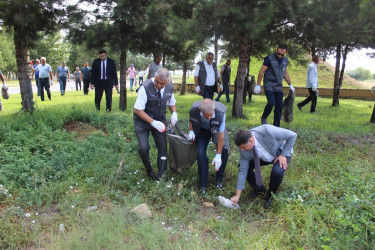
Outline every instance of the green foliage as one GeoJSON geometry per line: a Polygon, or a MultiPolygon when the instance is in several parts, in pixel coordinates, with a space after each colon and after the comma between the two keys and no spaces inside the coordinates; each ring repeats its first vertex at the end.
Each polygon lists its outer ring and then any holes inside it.
{"type": "Polygon", "coordinates": [[[373,76],[370,70],[365,69],[362,67],[355,68],[357,69],[351,71],[347,71],[347,74],[353,78],[354,78],[361,81],[368,80],[373,78],[373,76]]]}
{"type": "Polygon", "coordinates": [[[15,52],[15,48],[13,40],[13,34],[8,33],[4,32],[0,32],[0,68],[5,76],[7,71],[12,72],[16,72],[17,70],[15,52]]]}

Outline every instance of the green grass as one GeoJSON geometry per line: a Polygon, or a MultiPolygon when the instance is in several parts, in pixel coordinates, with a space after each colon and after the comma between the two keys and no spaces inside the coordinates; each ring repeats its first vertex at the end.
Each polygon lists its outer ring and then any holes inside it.
{"type": "MultiPolygon", "coordinates": [[[[85,97],[81,92],[68,92],[63,98],[57,93],[52,93],[52,101],[42,102],[35,97],[37,110],[32,114],[24,114],[20,109],[20,95],[13,95],[7,100],[2,100],[4,109],[0,114],[0,182],[8,191],[7,195],[0,194],[0,248],[8,248],[87,249],[180,248],[184,249],[243,248],[249,249],[322,248],[328,249],[349,248],[373,249],[375,245],[375,203],[375,182],[374,165],[375,143],[375,126],[369,122],[374,102],[345,99],[340,101],[340,108],[330,108],[332,99],[318,98],[317,114],[310,114],[306,106],[302,113],[296,109],[293,123],[287,124],[282,122],[282,126],[297,132],[298,136],[293,157],[272,209],[265,211],[263,197],[255,199],[247,198],[252,189],[247,185],[240,201],[240,209],[236,211],[220,206],[217,200],[218,195],[229,197],[234,194],[237,176],[238,152],[233,143],[233,134],[237,129],[258,126],[266,100],[265,96],[254,96],[255,103],[246,103],[243,107],[247,119],[235,119],[231,117],[231,106],[226,104],[228,108],[227,128],[230,132],[231,150],[226,172],[224,189],[218,192],[214,187],[214,170],[210,169],[208,195],[203,196],[198,193],[197,166],[178,174],[168,170],[167,180],[157,183],[148,179],[137,152],[137,143],[132,122],[132,108],[136,97],[136,93],[128,93],[128,112],[119,112],[118,105],[119,97],[114,93],[112,113],[96,112],[94,106],[94,92],[85,97]],[[98,127],[100,132],[90,135],[86,141],[77,141],[74,134],[65,132],[63,125],[72,119],[98,127]],[[153,219],[139,220],[130,210],[142,203],[146,203],[152,211],[153,219]],[[58,233],[59,223],[64,223],[66,229],[64,233],[58,233]],[[98,206],[98,211],[86,212],[87,206],[98,206]],[[204,202],[214,202],[215,208],[204,207],[204,202]],[[125,163],[120,169],[119,162],[123,159],[125,163]]],[[[194,94],[180,96],[176,93],[179,121],[187,132],[188,112],[192,103],[201,98],[194,94]]],[[[266,185],[270,171],[270,166],[263,168],[262,173],[266,185]]],[[[152,139],[150,156],[154,166],[156,151],[152,139]]],[[[209,148],[209,159],[215,155],[212,144],[209,148]]],[[[296,97],[296,103],[304,98],[296,97]]]]}

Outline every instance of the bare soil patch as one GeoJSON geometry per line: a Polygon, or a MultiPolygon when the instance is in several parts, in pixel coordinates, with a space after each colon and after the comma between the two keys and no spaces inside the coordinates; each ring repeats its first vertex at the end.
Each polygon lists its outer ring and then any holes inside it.
{"type": "Polygon", "coordinates": [[[79,120],[73,120],[75,121],[70,121],[65,123],[63,127],[67,132],[72,132],[76,133],[76,139],[80,141],[84,141],[87,140],[88,136],[95,133],[102,133],[103,137],[107,135],[104,124],[101,129],[96,127],[79,120]]]}

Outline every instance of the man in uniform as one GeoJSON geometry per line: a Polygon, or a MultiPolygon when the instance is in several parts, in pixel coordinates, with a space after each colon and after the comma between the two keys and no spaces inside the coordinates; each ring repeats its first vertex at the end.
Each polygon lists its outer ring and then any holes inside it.
{"type": "Polygon", "coordinates": [[[198,154],[197,158],[198,164],[198,172],[200,180],[200,184],[199,188],[201,193],[205,194],[206,192],[209,170],[207,152],[207,147],[211,138],[216,146],[216,155],[213,160],[212,164],[217,172],[216,175],[216,188],[221,189],[223,185],[224,172],[227,164],[229,147],[229,142],[225,125],[225,117],[226,107],[221,103],[215,102],[208,98],[195,102],[194,102],[189,112],[190,118],[189,122],[190,128],[190,132],[188,138],[189,139],[194,141],[196,139],[198,154]]]}
{"type": "Polygon", "coordinates": [[[167,140],[165,131],[166,129],[166,109],[168,106],[172,114],[171,118],[171,122],[174,127],[177,121],[176,102],[173,91],[174,91],[172,84],[169,83],[170,79],[169,70],[162,68],[156,71],[155,77],[145,81],[139,89],[137,99],[134,106],[134,126],[138,143],[138,152],[145,167],[148,175],[151,179],[156,180],[160,179],[167,169],[167,140]],[[154,139],[155,144],[158,149],[158,159],[157,157],[158,174],[156,175],[152,168],[149,158],[149,151],[150,147],[148,141],[150,131],[154,139]]]}
{"type": "Polygon", "coordinates": [[[280,44],[277,49],[277,52],[273,54],[266,57],[260,70],[258,75],[257,84],[253,92],[258,95],[261,91],[260,85],[264,74],[264,89],[267,99],[267,103],[264,109],[264,111],[261,117],[261,124],[267,124],[267,118],[270,114],[275,105],[274,116],[274,120],[273,125],[279,127],[280,127],[280,121],[282,113],[283,103],[283,95],[282,82],[284,78],[289,85],[290,89],[294,92],[295,90],[290,80],[287,70],[288,63],[288,59],[285,55],[287,51],[287,45],[283,44],[280,44]]]}

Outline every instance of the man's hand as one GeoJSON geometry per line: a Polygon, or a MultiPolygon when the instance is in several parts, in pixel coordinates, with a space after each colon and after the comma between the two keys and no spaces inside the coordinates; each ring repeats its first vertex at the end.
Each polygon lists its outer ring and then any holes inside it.
{"type": "Polygon", "coordinates": [[[94,88],[94,84],[91,84],[91,90],[95,89],[94,88]]]}
{"type": "Polygon", "coordinates": [[[176,126],[174,125],[176,124],[178,120],[177,116],[177,112],[173,112],[171,118],[171,122],[172,126],[176,126]]]}
{"type": "Polygon", "coordinates": [[[254,89],[254,93],[256,94],[260,94],[261,93],[261,89],[260,85],[256,85],[254,89]]]}
{"type": "Polygon", "coordinates": [[[281,155],[279,155],[274,161],[273,163],[277,163],[275,162],[279,161],[280,168],[284,168],[282,169],[287,170],[288,166],[287,160],[285,156],[281,155]]]}
{"type": "Polygon", "coordinates": [[[53,84],[54,84],[52,79],[50,82],[51,87],[53,84]]]}
{"type": "Polygon", "coordinates": [[[230,198],[230,200],[233,204],[234,207],[236,207],[238,203],[240,197],[236,195],[237,196],[232,196],[234,197],[230,198]]]}
{"type": "Polygon", "coordinates": [[[193,130],[190,130],[189,134],[187,138],[189,139],[187,140],[192,140],[194,143],[195,139],[195,134],[193,130]]]}
{"type": "Polygon", "coordinates": [[[291,83],[289,86],[290,89],[294,94],[295,90],[295,89],[292,85],[291,83]]]}
{"type": "Polygon", "coordinates": [[[316,92],[317,90],[317,88],[316,87],[312,87],[312,91],[316,92]]]}
{"type": "Polygon", "coordinates": [[[166,128],[165,129],[165,124],[159,121],[154,120],[151,124],[151,125],[161,133],[165,132],[166,128]]]}
{"type": "Polygon", "coordinates": [[[215,166],[215,170],[218,171],[219,171],[220,168],[222,163],[221,156],[221,154],[216,154],[215,158],[213,159],[212,166],[215,166]]]}
{"type": "Polygon", "coordinates": [[[220,91],[223,92],[223,86],[224,85],[220,84],[220,91]]]}
{"type": "Polygon", "coordinates": [[[198,86],[195,87],[195,91],[198,95],[200,92],[200,87],[198,86]]]}
{"type": "Polygon", "coordinates": [[[119,84],[115,85],[115,87],[118,91],[119,88],[119,85],[117,85],[119,84]]]}

